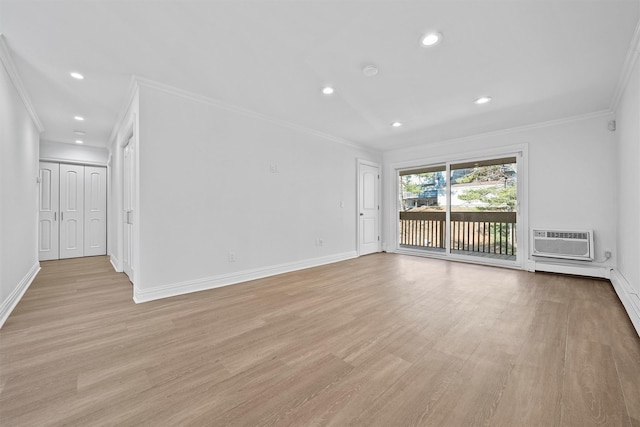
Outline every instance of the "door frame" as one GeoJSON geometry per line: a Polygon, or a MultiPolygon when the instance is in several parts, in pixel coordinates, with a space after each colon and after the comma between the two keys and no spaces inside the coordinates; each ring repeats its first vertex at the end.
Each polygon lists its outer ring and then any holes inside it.
{"type": "Polygon", "coordinates": [[[356,247],[358,256],[362,256],[361,239],[363,231],[360,219],[361,182],[362,166],[364,165],[374,167],[378,170],[378,178],[376,181],[376,197],[378,202],[377,217],[377,226],[378,242],[376,252],[380,252],[382,244],[381,237],[382,224],[381,223],[381,207],[382,203],[381,198],[381,178],[382,176],[381,165],[378,163],[362,159],[357,159],[356,190],[356,247]]]}
{"type": "Polygon", "coordinates": [[[122,271],[128,276],[131,283],[134,283],[135,265],[135,251],[136,243],[135,234],[137,230],[135,217],[136,213],[137,193],[136,189],[137,153],[136,149],[137,147],[135,135],[132,128],[121,147],[122,156],[121,181],[121,213],[122,231],[121,235],[122,249],[122,271]],[[127,180],[127,161],[125,154],[129,148],[132,158],[129,173],[130,175],[127,180]],[[130,196],[129,214],[126,210],[127,205],[129,204],[126,200],[127,196],[130,196]],[[129,194],[126,187],[128,181],[130,185],[129,194]],[[131,227],[127,231],[127,223],[131,227]],[[125,238],[129,232],[129,239],[125,238]],[[129,259],[124,255],[128,253],[129,259]],[[127,249],[128,240],[130,244],[127,249]]]}
{"type": "MultiPolygon", "coordinates": [[[[387,208],[390,214],[385,224],[391,232],[389,236],[393,238],[393,243],[389,242],[389,252],[467,262],[476,264],[491,265],[520,269],[524,269],[529,255],[528,210],[528,144],[520,144],[464,153],[453,153],[449,155],[440,155],[430,158],[424,158],[391,164],[389,170],[393,175],[393,188],[387,208]],[[446,253],[442,253],[402,248],[399,244],[399,235],[398,216],[400,200],[399,171],[433,165],[446,165],[447,174],[451,173],[449,167],[450,163],[460,163],[482,159],[493,158],[516,157],[517,161],[518,175],[517,186],[518,200],[516,214],[518,250],[515,261],[504,261],[496,259],[450,254],[448,241],[450,237],[449,222],[449,195],[447,195],[447,231],[446,235],[447,243],[446,253]]],[[[447,185],[448,192],[450,184],[448,179],[447,185]]]]}

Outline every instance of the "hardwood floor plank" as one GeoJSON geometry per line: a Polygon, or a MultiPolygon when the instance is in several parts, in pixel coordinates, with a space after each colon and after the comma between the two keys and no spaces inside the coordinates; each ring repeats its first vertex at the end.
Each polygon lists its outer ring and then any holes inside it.
{"type": "Polygon", "coordinates": [[[493,423],[497,426],[530,425],[560,426],[563,381],[565,369],[565,356],[567,333],[568,304],[559,302],[540,299],[535,305],[535,310],[528,327],[521,329],[520,350],[514,362],[514,368],[505,386],[504,392],[493,419],[493,423]]]}
{"type": "Polygon", "coordinates": [[[114,273],[107,257],[42,262],[41,271],[0,332],[0,426],[52,425],[270,425],[289,426],[404,425],[429,426],[488,425],[503,426],[640,425],[640,341],[608,281],[503,269],[392,254],[376,254],[347,261],[143,304],[132,303],[132,286],[124,274],[114,273]]]}
{"type": "Polygon", "coordinates": [[[567,345],[567,364],[563,389],[562,410],[561,424],[565,426],[594,426],[598,425],[619,426],[631,426],[616,370],[615,363],[610,347],[601,343],[584,339],[580,337],[569,337],[567,345]]]}
{"type": "Polygon", "coordinates": [[[640,346],[637,341],[629,338],[634,332],[633,327],[628,319],[625,319],[629,325],[628,328],[621,328],[624,333],[615,330],[615,336],[612,340],[611,350],[614,358],[617,371],[629,416],[633,427],[640,427],[640,346]]]}

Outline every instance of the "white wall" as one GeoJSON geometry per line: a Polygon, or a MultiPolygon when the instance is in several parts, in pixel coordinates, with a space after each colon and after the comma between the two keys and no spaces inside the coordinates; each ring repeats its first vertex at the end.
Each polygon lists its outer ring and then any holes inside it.
{"type": "MultiPolygon", "coordinates": [[[[384,243],[390,251],[397,247],[393,239],[397,215],[394,209],[396,181],[393,164],[414,162],[416,166],[428,163],[435,158],[465,159],[483,152],[518,145],[528,146],[528,228],[535,227],[582,229],[593,229],[595,237],[595,256],[599,262],[589,263],[590,267],[614,265],[616,256],[615,250],[611,260],[604,262],[604,249],[615,249],[615,223],[616,205],[615,188],[616,163],[614,134],[607,129],[610,115],[602,114],[586,118],[571,120],[555,124],[543,124],[522,129],[478,136],[456,141],[452,141],[387,152],[384,156],[385,178],[384,193],[385,211],[384,243]]],[[[528,249],[521,244],[519,250],[528,249]]]]}
{"type": "Polygon", "coordinates": [[[639,334],[640,332],[640,222],[638,218],[640,210],[640,146],[640,63],[637,59],[639,54],[636,49],[636,60],[625,90],[616,113],[617,131],[617,162],[618,170],[616,183],[618,191],[617,236],[617,249],[618,257],[617,268],[612,276],[612,281],[639,334]]]}
{"type": "MultiPolygon", "coordinates": [[[[39,270],[37,232],[38,204],[38,186],[39,130],[23,99],[24,92],[18,92],[16,84],[17,75],[8,71],[14,69],[4,45],[2,49],[0,69],[0,249],[0,327],[3,324],[39,270]]],[[[0,44],[4,43],[0,38],[0,44]]]]}
{"type": "Polygon", "coordinates": [[[221,107],[212,102],[143,85],[140,89],[139,146],[139,261],[135,292],[136,300],[141,301],[245,280],[356,256],[356,158],[380,162],[379,156],[316,134],[262,118],[254,114],[221,107]],[[315,246],[316,238],[324,239],[324,246],[315,246]],[[229,262],[229,252],[235,253],[236,262],[229,262]]]}
{"type": "Polygon", "coordinates": [[[76,144],[71,144],[49,141],[40,141],[40,159],[42,160],[66,163],[77,163],[101,166],[107,165],[109,153],[106,148],[93,147],[76,144]]]}

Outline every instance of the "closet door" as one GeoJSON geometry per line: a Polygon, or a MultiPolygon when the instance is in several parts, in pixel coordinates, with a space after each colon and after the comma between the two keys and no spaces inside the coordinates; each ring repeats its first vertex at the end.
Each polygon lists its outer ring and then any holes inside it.
{"type": "Polygon", "coordinates": [[[42,261],[56,259],[59,257],[59,163],[41,162],[39,174],[40,181],[39,192],[39,260],[42,261]]]}
{"type": "Polygon", "coordinates": [[[84,166],[61,164],[60,167],[60,248],[59,259],[78,257],[84,256],[84,166]]]}
{"type": "Polygon", "coordinates": [[[106,168],[102,167],[85,166],[84,175],[84,184],[85,188],[84,195],[85,210],[84,217],[84,256],[106,255],[106,168]]]}

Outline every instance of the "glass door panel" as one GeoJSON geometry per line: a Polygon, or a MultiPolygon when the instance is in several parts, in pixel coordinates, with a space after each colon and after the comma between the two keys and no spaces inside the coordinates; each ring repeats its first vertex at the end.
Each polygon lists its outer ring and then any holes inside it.
{"type": "Polygon", "coordinates": [[[416,249],[429,251],[446,252],[446,208],[447,204],[446,177],[446,165],[438,165],[423,168],[401,171],[399,173],[399,203],[400,207],[399,216],[399,247],[407,249],[416,249]]]}
{"type": "Polygon", "coordinates": [[[516,232],[517,187],[517,163],[515,157],[454,164],[450,164],[450,254],[475,256],[508,260],[516,260],[517,251],[516,232]]]}

